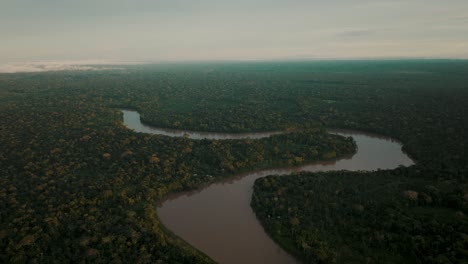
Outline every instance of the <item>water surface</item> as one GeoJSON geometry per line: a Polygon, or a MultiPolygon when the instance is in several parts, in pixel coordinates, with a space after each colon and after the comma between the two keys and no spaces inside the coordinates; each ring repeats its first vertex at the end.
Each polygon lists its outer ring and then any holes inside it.
{"type": "MultiPolygon", "coordinates": [[[[261,170],[236,176],[210,185],[200,190],[176,194],[168,197],[162,202],[157,211],[160,219],[165,226],[189,243],[220,263],[298,263],[295,259],[273,242],[264,231],[250,206],[254,181],[259,178],[269,175],[287,175],[292,173],[305,171],[309,172],[339,170],[364,170],[391,169],[400,166],[408,166],[414,163],[401,149],[401,144],[391,139],[375,135],[357,132],[340,130],[331,132],[345,136],[352,136],[357,144],[358,150],[356,154],[344,158],[331,161],[319,162],[299,167],[291,167],[279,169],[261,170]]],[[[141,124],[133,128],[134,123],[139,123],[139,117],[132,112],[124,112],[124,124],[140,132],[146,132],[140,130],[141,124]]],[[[222,139],[225,133],[209,133],[217,137],[207,137],[214,139],[222,139]]],[[[148,133],[154,133],[159,134],[160,129],[151,128],[148,133]]],[[[182,131],[181,133],[193,134],[197,132],[182,131]]]]}
{"type": "Polygon", "coordinates": [[[140,115],[137,111],[131,110],[125,109],[127,110],[120,110],[123,112],[124,124],[128,127],[138,132],[154,134],[163,135],[173,137],[185,137],[198,140],[201,139],[248,139],[246,138],[257,139],[264,138],[273,135],[283,133],[281,132],[267,132],[245,133],[227,133],[205,132],[190,131],[173,129],[161,128],[157,128],[141,123],[140,119],[140,115]]]}

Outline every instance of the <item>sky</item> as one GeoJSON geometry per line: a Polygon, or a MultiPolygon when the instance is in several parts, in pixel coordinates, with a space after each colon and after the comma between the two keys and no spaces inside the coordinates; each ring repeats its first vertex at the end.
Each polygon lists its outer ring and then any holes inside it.
{"type": "Polygon", "coordinates": [[[0,64],[26,63],[42,61],[89,62],[103,63],[115,61],[126,62],[149,62],[217,60],[351,59],[380,58],[468,58],[468,0],[326,0],[129,0],[0,0],[0,64]]]}

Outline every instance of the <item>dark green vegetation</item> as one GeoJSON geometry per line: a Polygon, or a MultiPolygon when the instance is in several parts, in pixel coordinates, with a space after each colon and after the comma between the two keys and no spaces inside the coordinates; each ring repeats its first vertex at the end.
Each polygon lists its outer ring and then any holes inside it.
{"type": "MultiPolygon", "coordinates": [[[[323,129],[310,126],[285,134],[259,140],[193,140],[136,133],[122,126],[122,115],[118,107],[138,108],[146,117],[157,113],[149,109],[160,109],[162,98],[173,98],[183,105],[193,94],[179,92],[184,89],[189,90],[191,75],[193,86],[209,97],[211,89],[201,91],[203,82],[207,87],[222,86],[225,92],[230,91],[230,73],[221,73],[214,78],[199,72],[197,67],[178,68],[146,66],[127,69],[130,73],[117,71],[103,72],[62,72],[52,73],[0,75],[1,102],[0,107],[0,169],[0,262],[5,263],[90,261],[94,262],[189,263],[212,262],[207,257],[164,230],[156,216],[156,206],[163,196],[171,192],[192,189],[227,176],[260,168],[291,165],[349,154],[356,150],[353,140],[325,133],[323,129]]],[[[236,73],[244,76],[246,83],[250,73],[236,73]]],[[[237,120],[242,121],[242,116],[236,116],[237,120]]]]}
{"type": "Polygon", "coordinates": [[[312,253],[326,261],[348,256],[359,262],[364,258],[405,259],[460,261],[467,259],[467,199],[466,175],[468,170],[467,141],[468,61],[362,61],[356,62],[279,63],[126,66],[124,70],[0,75],[0,262],[61,262],[81,260],[100,262],[210,262],[208,258],[165,231],[158,221],[155,209],[157,202],[167,193],[194,188],[220,178],[256,168],[296,164],[346,154],[354,151],[352,142],[343,138],[324,134],[323,127],[350,128],[376,132],[397,138],[405,144],[405,149],[418,163],[415,167],[388,172],[324,174],[331,179],[320,182],[324,193],[309,193],[324,200],[319,207],[302,207],[307,199],[303,192],[314,191],[321,175],[283,178],[285,188],[302,185],[297,194],[284,195],[274,204],[267,198],[283,189],[269,178],[270,186],[257,183],[254,206],[267,231],[289,250],[305,258],[309,257],[297,243],[299,234],[314,240],[312,253]],[[143,121],[156,126],[211,131],[242,131],[289,130],[293,133],[260,140],[199,141],[134,133],[123,127],[117,108],[132,108],[140,111],[143,121]],[[345,207],[349,221],[344,223],[349,233],[336,233],[345,228],[322,229],[319,224],[342,223],[340,207],[345,207]],[[280,219],[267,218],[284,203],[298,204],[280,219]],[[321,216],[329,215],[308,229],[298,231],[297,227],[321,216]],[[417,201],[410,201],[401,194],[409,190],[419,193],[417,201]],[[372,221],[385,218],[387,224],[391,219],[396,227],[380,227],[372,221]],[[345,245],[351,252],[343,255],[333,247],[334,243],[345,245]],[[380,241],[369,246],[369,232],[380,241]],[[278,228],[284,237],[280,240],[276,235],[278,228]],[[393,233],[387,246],[389,228],[393,233]],[[375,189],[386,185],[385,192],[375,189]],[[354,212],[346,206],[353,203],[354,212]],[[290,223],[297,228],[288,230],[290,223]],[[292,222],[289,216],[298,218],[292,222]]]}
{"type": "Polygon", "coordinates": [[[417,263],[468,263],[468,187],[467,183],[468,165],[467,149],[468,145],[468,65],[462,62],[448,63],[425,63],[417,69],[411,67],[418,65],[408,62],[407,68],[391,67],[400,64],[395,62],[377,66],[362,72],[357,70],[344,77],[338,74],[317,81],[309,87],[321,86],[325,89],[315,89],[314,100],[321,97],[328,100],[330,107],[310,106],[310,113],[315,113],[326,126],[351,128],[372,131],[398,138],[404,143],[406,151],[418,162],[416,166],[389,171],[380,171],[369,173],[335,172],[313,174],[309,173],[284,177],[276,176],[260,179],[256,182],[252,205],[268,233],[285,248],[306,262],[319,263],[337,262],[342,263],[394,263],[398,262],[417,263]],[[332,79],[341,84],[327,84],[332,79]]]}
{"type": "Polygon", "coordinates": [[[450,181],[428,181],[415,167],[408,169],[401,169],[368,173],[348,172],[306,173],[284,177],[270,176],[256,181],[252,205],[265,228],[278,243],[307,263],[460,263],[468,261],[467,188],[462,186],[457,187],[450,181]]]}

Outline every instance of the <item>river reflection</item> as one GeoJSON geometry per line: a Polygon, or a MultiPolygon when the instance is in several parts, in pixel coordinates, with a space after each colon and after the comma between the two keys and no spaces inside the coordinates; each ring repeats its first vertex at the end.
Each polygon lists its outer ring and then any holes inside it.
{"type": "MultiPolygon", "coordinates": [[[[160,219],[165,226],[192,245],[205,253],[219,263],[296,263],[297,261],[272,241],[263,230],[250,206],[254,181],[259,178],[269,175],[285,175],[305,171],[309,172],[339,170],[364,170],[391,169],[400,166],[408,166],[414,163],[401,149],[401,144],[389,138],[375,135],[343,130],[333,130],[329,132],[345,136],[352,136],[356,142],[358,149],[356,154],[336,160],[319,162],[298,167],[292,167],[254,171],[236,176],[210,185],[200,190],[177,194],[167,197],[159,207],[157,211],[160,219]]],[[[124,124],[133,129],[137,130],[141,125],[134,127],[133,123],[140,123],[131,112],[124,112],[124,124]]],[[[224,134],[217,133],[218,137],[224,134]]]]}

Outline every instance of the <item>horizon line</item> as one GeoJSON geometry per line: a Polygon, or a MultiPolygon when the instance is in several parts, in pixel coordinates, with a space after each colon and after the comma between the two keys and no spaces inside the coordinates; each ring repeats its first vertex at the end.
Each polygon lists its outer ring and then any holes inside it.
{"type": "Polygon", "coordinates": [[[104,66],[119,66],[142,65],[186,64],[198,64],[221,63],[231,63],[235,64],[242,63],[263,63],[286,62],[294,63],[295,62],[331,62],[335,61],[339,62],[380,61],[467,61],[468,58],[434,57],[367,57],[361,58],[357,57],[355,58],[283,58],[261,59],[229,59],[183,60],[148,60],[136,61],[114,60],[102,59],[104,60],[50,60],[10,63],[0,65],[0,74],[21,73],[30,73],[47,72],[73,70],[79,71],[106,70],[124,69],[123,68],[109,67],[104,66]]]}

